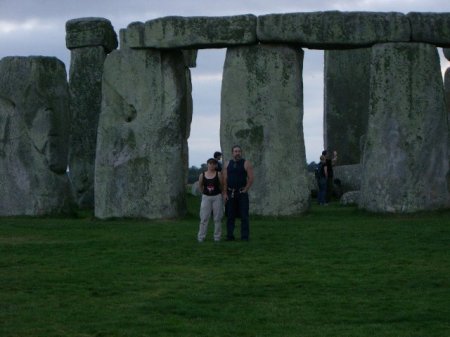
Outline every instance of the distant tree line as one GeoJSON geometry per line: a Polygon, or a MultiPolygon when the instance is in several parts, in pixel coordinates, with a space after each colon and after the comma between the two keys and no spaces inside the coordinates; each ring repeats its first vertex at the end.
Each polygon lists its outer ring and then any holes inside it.
{"type": "Polygon", "coordinates": [[[310,172],[314,172],[316,169],[318,165],[319,164],[314,161],[313,161],[311,162],[307,165],[307,171],[310,172]]]}
{"type": "Polygon", "coordinates": [[[191,184],[192,184],[197,181],[200,174],[207,169],[207,165],[206,164],[202,164],[200,168],[199,168],[195,166],[191,166],[188,170],[188,183],[191,184]]]}
{"type": "MultiPolygon", "coordinates": [[[[207,170],[207,166],[206,164],[202,164],[200,168],[195,166],[191,166],[188,170],[188,184],[192,184],[197,181],[199,176],[202,172],[207,170]]],[[[309,163],[307,167],[308,172],[314,172],[318,164],[313,161],[314,162],[309,163]]]]}

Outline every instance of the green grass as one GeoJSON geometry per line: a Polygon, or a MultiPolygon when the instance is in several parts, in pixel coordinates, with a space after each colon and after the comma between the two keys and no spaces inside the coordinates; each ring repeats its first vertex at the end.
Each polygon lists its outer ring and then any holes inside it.
{"type": "Polygon", "coordinates": [[[280,218],[251,217],[251,242],[212,242],[212,224],[206,242],[199,244],[196,240],[198,225],[198,198],[189,197],[190,215],[183,219],[167,221],[127,220],[100,221],[86,214],[76,218],[0,218],[0,337],[19,336],[248,336],[427,336],[445,337],[450,335],[450,211],[434,212],[400,216],[371,214],[336,204],[320,208],[316,206],[305,216],[280,218]]]}

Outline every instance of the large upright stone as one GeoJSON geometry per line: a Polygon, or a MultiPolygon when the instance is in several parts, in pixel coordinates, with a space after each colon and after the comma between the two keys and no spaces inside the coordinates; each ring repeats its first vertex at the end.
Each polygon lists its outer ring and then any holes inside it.
{"type": "Polygon", "coordinates": [[[407,16],[411,24],[411,41],[416,42],[422,42],[432,44],[441,47],[450,47],[450,13],[414,12],[409,12],[407,16]]]}
{"type": "Polygon", "coordinates": [[[405,14],[391,12],[387,13],[375,12],[349,12],[327,11],[321,12],[273,14],[258,16],[257,27],[257,37],[260,42],[294,43],[304,47],[320,49],[328,49],[355,48],[368,46],[382,42],[391,42],[410,41],[410,24],[405,14]]]}
{"type": "Polygon", "coordinates": [[[444,77],[444,83],[445,97],[446,101],[447,111],[449,115],[449,126],[450,124],[450,66],[446,71],[444,77]]]}
{"type": "Polygon", "coordinates": [[[301,213],[308,209],[310,202],[303,131],[303,93],[302,74],[303,50],[279,45],[259,45],[257,46],[228,48],[226,56],[223,77],[221,99],[221,147],[224,151],[225,160],[229,160],[232,146],[236,144],[241,145],[246,158],[251,161],[254,167],[255,181],[250,193],[250,212],[254,214],[269,215],[289,215],[301,213]]]}
{"type": "Polygon", "coordinates": [[[361,182],[361,164],[355,164],[353,165],[342,165],[334,166],[333,169],[334,179],[338,179],[340,181],[340,185],[343,192],[351,191],[360,190],[361,182]]]}
{"type": "MultiPolygon", "coordinates": [[[[447,68],[444,77],[444,92],[446,105],[447,113],[448,124],[449,128],[450,128],[450,68],[447,68]]],[[[449,130],[448,147],[450,148],[450,129],[449,130]]],[[[450,164],[450,151],[449,149],[449,166],[450,164]]],[[[450,185],[450,178],[449,180],[449,187],[450,185]]]]}
{"type": "MultiPolygon", "coordinates": [[[[184,58],[186,63],[185,73],[186,77],[186,93],[185,98],[186,96],[185,118],[183,122],[185,129],[184,136],[186,140],[190,137],[191,126],[193,114],[192,84],[191,73],[189,68],[189,64],[193,64],[186,61],[186,55],[183,51],[184,58]]],[[[184,162],[183,166],[185,175],[185,179],[184,181],[187,186],[188,181],[189,171],[189,149],[187,141],[183,141],[183,160],[184,162]]]]}
{"type": "Polygon", "coordinates": [[[40,215],[69,212],[71,207],[69,181],[66,173],[68,148],[69,124],[68,89],[64,64],[56,58],[35,56],[36,57],[5,57],[0,62],[0,216],[27,215],[40,215]]]}
{"type": "Polygon", "coordinates": [[[438,54],[435,46],[418,43],[389,43],[374,46],[372,50],[371,71],[371,86],[368,129],[362,163],[361,193],[359,206],[367,210],[378,212],[411,212],[449,207],[446,176],[449,170],[447,141],[448,137],[447,118],[438,54]]]}
{"type": "Polygon", "coordinates": [[[94,208],[94,179],[95,157],[98,121],[101,109],[101,90],[103,66],[107,53],[117,46],[117,37],[110,22],[106,19],[96,18],[82,18],[68,21],[66,25],[67,31],[66,39],[68,48],[71,49],[71,60],[69,76],[70,102],[70,108],[72,116],[69,158],[70,178],[74,197],[79,207],[84,208],[94,208]]]}
{"type": "Polygon", "coordinates": [[[104,66],[102,111],[100,115],[97,144],[95,174],[95,215],[100,218],[121,217],[169,218],[185,214],[185,176],[183,166],[183,149],[187,148],[187,128],[185,124],[187,119],[186,74],[182,51],[135,50],[125,49],[119,51],[115,51],[108,55],[104,66]]]}
{"type": "Polygon", "coordinates": [[[332,150],[337,150],[339,154],[339,165],[360,164],[361,148],[361,137],[366,133],[368,116],[369,94],[370,60],[371,48],[361,48],[363,49],[341,50],[325,50],[324,77],[324,140],[325,148],[332,150]]]}
{"type": "Polygon", "coordinates": [[[212,48],[252,44],[256,44],[256,16],[250,15],[243,15],[223,17],[192,17],[170,16],[151,20],[144,23],[138,22],[131,23],[125,31],[121,31],[122,41],[130,48],[157,48],[161,49],[172,48],[212,48]]]}

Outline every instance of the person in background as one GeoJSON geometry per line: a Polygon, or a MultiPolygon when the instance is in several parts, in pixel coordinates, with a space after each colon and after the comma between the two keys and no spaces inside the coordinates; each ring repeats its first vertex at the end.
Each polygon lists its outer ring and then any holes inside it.
{"type": "Polygon", "coordinates": [[[217,242],[221,240],[221,221],[223,214],[222,183],[222,177],[220,172],[216,171],[217,160],[213,158],[207,159],[207,170],[199,175],[199,189],[202,193],[202,198],[200,208],[200,223],[197,238],[199,242],[203,242],[206,237],[208,225],[211,214],[213,215],[214,223],[214,241],[217,242]]]}
{"type": "Polygon", "coordinates": [[[318,181],[317,179],[319,192],[318,193],[318,201],[319,205],[323,205],[322,206],[327,204],[326,197],[327,188],[328,168],[326,164],[326,158],[323,154],[320,157],[320,162],[318,165],[318,181]]]}
{"type": "Polygon", "coordinates": [[[216,160],[217,162],[217,166],[216,170],[219,172],[223,171],[222,170],[222,164],[221,160],[222,156],[222,153],[218,151],[216,151],[213,156],[216,160]]]}
{"type": "Polygon", "coordinates": [[[333,153],[327,150],[323,150],[322,154],[326,159],[326,164],[328,173],[327,178],[326,200],[327,204],[328,203],[330,202],[333,194],[333,176],[334,178],[333,169],[333,165],[334,167],[337,161],[337,151],[333,151],[333,153]]]}
{"type": "Polygon", "coordinates": [[[232,160],[225,163],[223,173],[224,187],[222,193],[227,204],[227,235],[226,240],[229,241],[235,240],[234,233],[236,217],[240,216],[241,220],[241,240],[245,241],[249,241],[249,199],[248,192],[254,181],[253,168],[251,163],[242,157],[242,150],[240,146],[236,145],[232,147],[232,160]]]}

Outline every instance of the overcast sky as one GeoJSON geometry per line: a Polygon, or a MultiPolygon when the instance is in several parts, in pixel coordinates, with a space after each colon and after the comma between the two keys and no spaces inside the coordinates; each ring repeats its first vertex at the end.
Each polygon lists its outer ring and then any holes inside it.
{"type": "MultiPolygon", "coordinates": [[[[65,46],[65,22],[71,19],[85,17],[102,17],[110,20],[117,33],[131,22],[138,21],[144,22],[148,20],[170,15],[193,16],[221,16],[243,14],[253,14],[257,15],[275,13],[302,12],[335,10],[346,11],[395,11],[405,13],[413,11],[430,12],[450,12],[450,0],[372,0],[349,0],[345,1],[319,0],[142,0],[0,0],[0,58],[7,56],[26,56],[35,55],[54,56],[65,62],[68,73],[70,61],[70,53],[65,46]]],[[[225,54],[225,49],[199,50],[196,68],[192,70],[194,114],[189,141],[190,155],[190,165],[200,166],[215,151],[220,149],[219,133],[220,93],[222,71],[225,54]]],[[[303,81],[304,85],[304,130],[307,161],[317,161],[323,146],[322,126],[323,122],[323,51],[305,49],[303,81]]],[[[441,69],[450,68],[450,63],[443,58],[441,49],[441,69]]]]}

